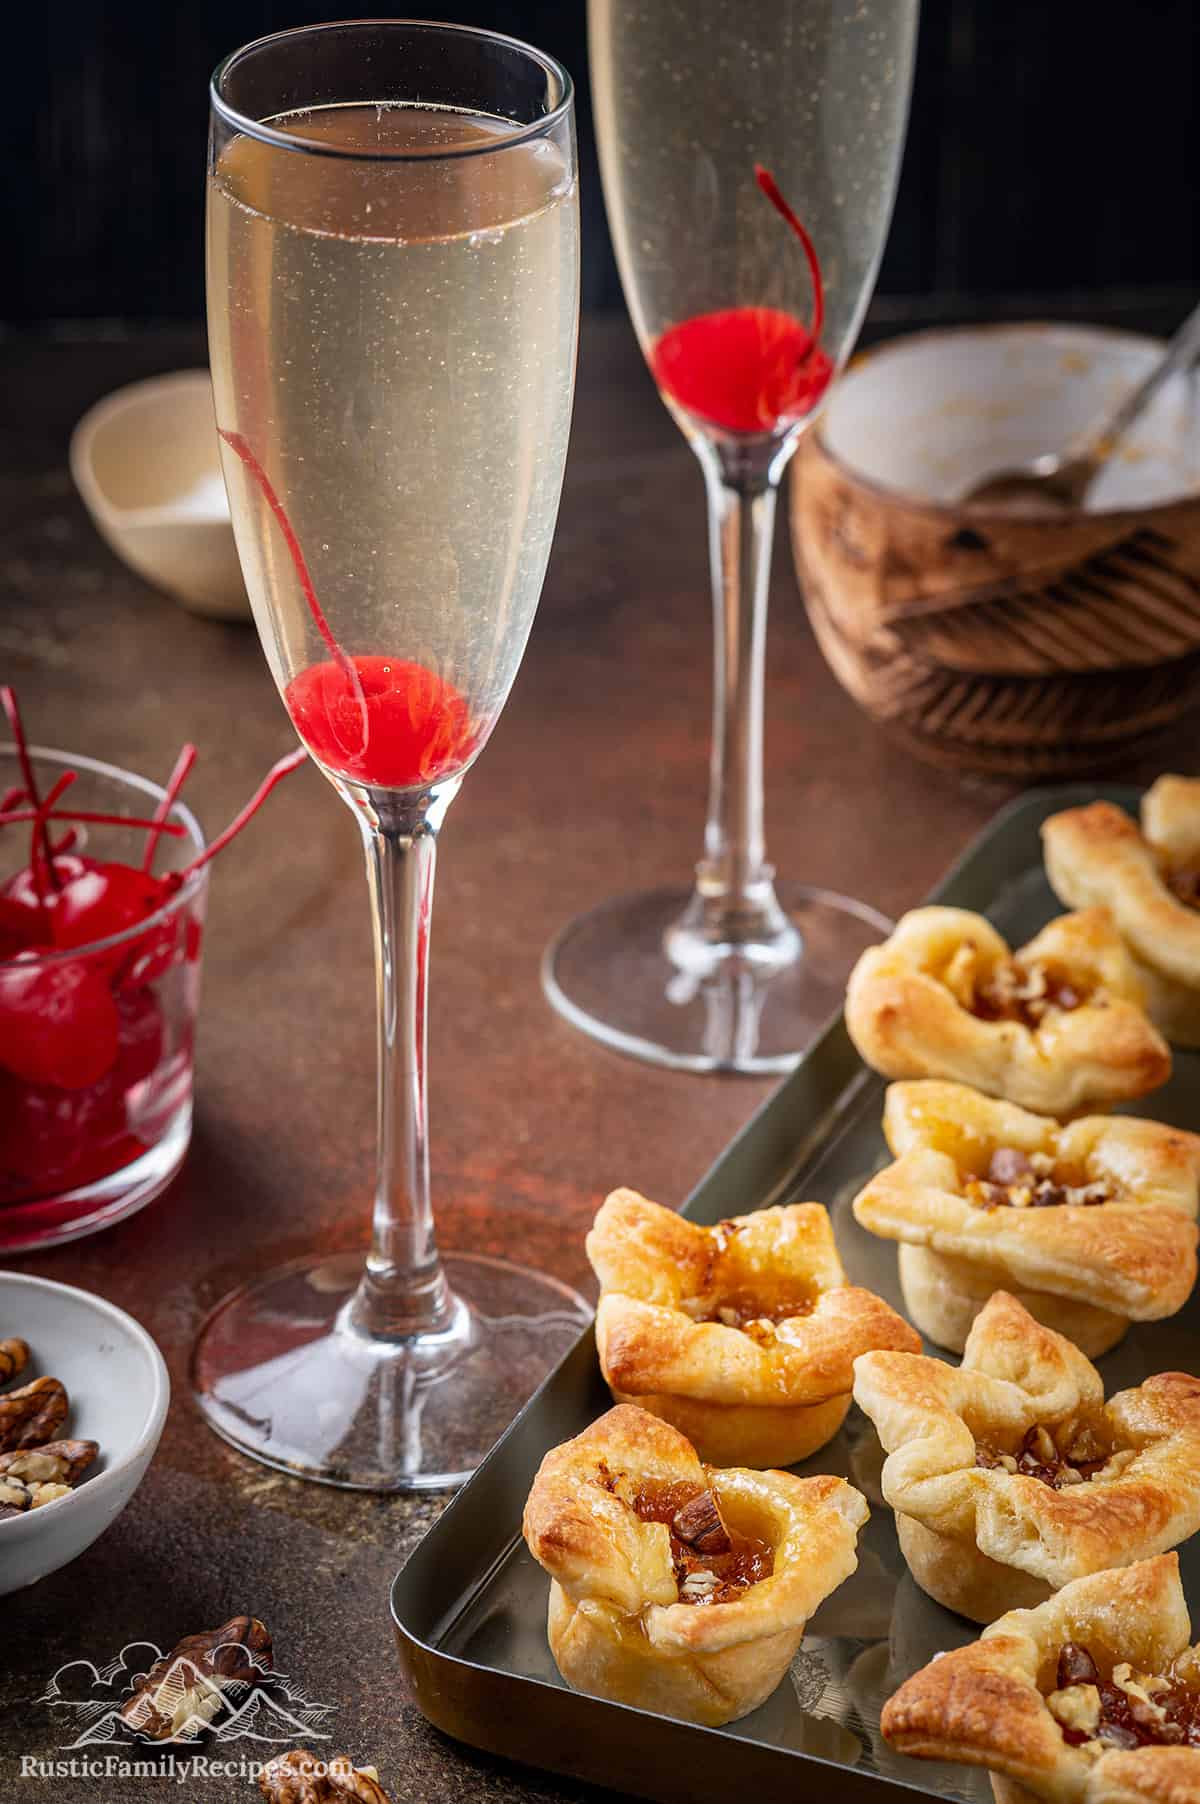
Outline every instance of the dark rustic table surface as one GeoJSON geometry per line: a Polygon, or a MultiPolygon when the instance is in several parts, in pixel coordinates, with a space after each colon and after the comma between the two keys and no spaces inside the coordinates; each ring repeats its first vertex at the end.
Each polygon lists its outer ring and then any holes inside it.
{"type": "MultiPolygon", "coordinates": [[[[60,1736],[37,1695],[65,1660],[107,1661],[128,1641],[163,1645],[247,1609],[271,1625],[278,1659],[311,1699],[332,1703],[335,1743],[378,1768],[396,1800],[565,1800],[580,1791],[465,1751],[430,1730],[404,1692],[388,1625],[388,1582],[441,1508],[438,1501],[351,1495],[286,1479],[233,1454],[204,1428],[188,1396],[187,1353],[204,1312],[232,1285],[317,1244],[332,1251],[363,1244],[373,1151],[373,997],[364,883],[353,822],[314,769],[294,776],[214,874],[205,966],[194,1144],[181,1177],[164,1197],[114,1230],[15,1265],[101,1293],[138,1316],[164,1349],[175,1390],[165,1434],[147,1478],[118,1524],[72,1566],[5,1600],[0,1638],[0,1797],[113,1803],[171,1794],[169,1778],[20,1778],[21,1755],[51,1755],[60,1736]]],[[[586,325],[574,433],[555,551],[527,658],[493,741],[451,812],[443,838],[431,994],[433,1170],[442,1244],[514,1253],[588,1289],[583,1232],[606,1191],[626,1182],[667,1203],[679,1203],[770,1088],[765,1082],[675,1075],[621,1059],[574,1033],[543,1002],[537,971],[544,944],[566,918],[620,889],[683,878],[699,851],[704,801],[711,648],[702,487],[694,461],[655,397],[623,318],[586,325]]],[[[202,748],[189,797],[208,827],[225,821],[293,738],[252,629],[194,619],[125,570],[97,538],[69,481],[65,454],[71,425],[96,398],[136,377],[203,361],[198,333],[0,342],[0,678],[17,684],[34,737],[162,778],[184,738],[202,748]]],[[[854,893],[894,915],[918,900],[1009,792],[1001,784],[954,778],[914,763],[858,713],[831,677],[811,640],[782,530],[775,555],[766,722],[769,845],[779,871],[854,893]]],[[[258,1795],[249,1779],[223,1778],[173,1791],[215,1803],[258,1795]]],[[[1193,769],[1192,732],[1181,732],[1156,761],[1193,769]]]]}

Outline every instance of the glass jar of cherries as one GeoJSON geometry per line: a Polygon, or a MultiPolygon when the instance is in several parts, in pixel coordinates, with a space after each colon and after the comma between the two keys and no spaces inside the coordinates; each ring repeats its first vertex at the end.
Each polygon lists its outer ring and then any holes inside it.
{"type": "Polygon", "coordinates": [[[280,761],[235,823],[209,846],[179,792],[196,756],[186,745],[166,787],[90,758],[27,746],[14,695],[0,688],[15,743],[0,747],[0,1042],[0,1251],[13,1252],[70,1240],[123,1218],[161,1193],[182,1164],[191,1133],[193,1052],[209,860],[250,817],[276,781],[305,757],[301,750],[280,761]]]}

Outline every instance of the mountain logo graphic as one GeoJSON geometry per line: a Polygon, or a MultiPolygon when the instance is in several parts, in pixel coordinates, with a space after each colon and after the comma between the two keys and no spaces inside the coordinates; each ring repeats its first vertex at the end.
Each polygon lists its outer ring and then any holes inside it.
{"type": "Polygon", "coordinates": [[[256,1674],[256,1683],[241,1679],[220,1681],[184,1655],[174,1660],[152,1690],[142,1690],[149,1672],[164,1656],[153,1644],[140,1642],[125,1647],[117,1657],[101,1668],[86,1660],[68,1662],[57,1670],[36,1702],[48,1707],[68,1736],[57,1745],[66,1750],[137,1744],[148,1724],[170,1722],[172,1745],[194,1744],[209,1733],[219,1742],[249,1741],[265,1746],[295,1742],[298,1738],[330,1740],[332,1732],[326,1727],[334,1706],[309,1701],[288,1675],[257,1668],[247,1652],[245,1665],[256,1674]]]}

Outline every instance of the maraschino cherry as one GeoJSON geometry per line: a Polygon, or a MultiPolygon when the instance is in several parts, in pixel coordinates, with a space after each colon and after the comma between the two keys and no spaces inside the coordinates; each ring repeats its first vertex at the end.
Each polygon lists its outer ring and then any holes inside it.
{"type": "Polygon", "coordinates": [[[757,186],[798,236],[809,264],[814,297],[811,327],[781,309],[764,306],[742,306],[696,315],[666,328],[649,353],[653,375],[665,395],[699,420],[726,431],[749,434],[771,433],[804,417],[817,405],[832,376],[832,364],[819,343],[824,321],[824,292],[819,261],[810,236],[765,167],[755,166],[757,186]]]}

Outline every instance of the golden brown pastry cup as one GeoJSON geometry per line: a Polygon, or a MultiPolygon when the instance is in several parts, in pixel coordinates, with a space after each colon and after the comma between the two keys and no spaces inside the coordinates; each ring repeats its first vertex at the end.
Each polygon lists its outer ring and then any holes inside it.
{"type": "Polygon", "coordinates": [[[684,1397],[665,1395],[630,1396],[613,1390],[615,1402],[635,1404],[681,1430],[705,1463],[717,1466],[740,1464],[763,1469],[789,1466],[802,1461],[826,1445],[841,1428],[853,1399],[850,1392],[811,1406],[722,1406],[684,1397]]]}
{"type": "Polygon", "coordinates": [[[922,1334],[938,1346],[961,1354],[975,1319],[997,1289],[1005,1287],[1037,1321],[1072,1340],[1088,1358],[1097,1358],[1117,1345],[1129,1328],[1129,1320],[1098,1307],[1059,1296],[1023,1289],[973,1263],[908,1243],[898,1246],[899,1275],[907,1314],[922,1334]]]}

